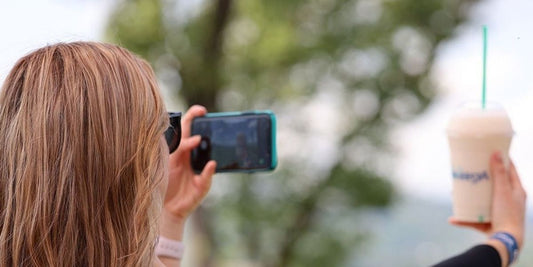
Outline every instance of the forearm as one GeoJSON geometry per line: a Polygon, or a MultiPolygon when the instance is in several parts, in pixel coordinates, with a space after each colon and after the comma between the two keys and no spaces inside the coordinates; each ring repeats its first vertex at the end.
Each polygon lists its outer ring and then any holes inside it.
{"type": "Polygon", "coordinates": [[[493,244],[497,246],[495,247],[491,244],[487,244],[486,243],[474,247],[460,254],[450,258],[435,265],[432,267],[454,267],[458,266],[481,267],[502,267],[502,259],[500,253],[497,248],[498,244],[493,244]]]}
{"type": "MultiPolygon", "coordinates": [[[[183,241],[183,236],[185,224],[185,219],[179,218],[163,210],[160,221],[160,236],[170,239],[178,241],[183,241]]],[[[163,266],[172,267],[179,267],[181,261],[178,259],[162,256],[158,256],[159,260],[165,265],[163,266]]]]}

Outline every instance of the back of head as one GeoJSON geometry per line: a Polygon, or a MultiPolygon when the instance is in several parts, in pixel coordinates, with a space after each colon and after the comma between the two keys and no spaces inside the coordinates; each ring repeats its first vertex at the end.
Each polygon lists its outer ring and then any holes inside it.
{"type": "Polygon", "coordinates": [[[163,150],[161,137],[168,124],[168,118],[159,94],[154,75],[148,64],[120,47],[102,43],[79,42],[51,45],[40,49],[20,59],[6,79],[0,93],[0,192],[0,266],[146,266],[150,263],[157,230],[156,215],[160,201],[156,188],[164,173],[163,150]]]}

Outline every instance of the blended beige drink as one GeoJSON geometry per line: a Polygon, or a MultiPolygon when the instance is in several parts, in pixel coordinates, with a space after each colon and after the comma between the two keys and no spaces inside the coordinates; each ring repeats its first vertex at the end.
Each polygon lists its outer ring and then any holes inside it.
{"type": "Polygon", "coordinates": [[[492,194],[493,181],[490,174],[489,163],[491,155],[495,152],[501,152],[504,162],[508,162],[508,153],[514,132],[509,117],[503,108],[493,104],[489,104],[483,109],[480,104],[468,104],[463,106],[451,116],[447,129],[450,149],[453,181],[452,197],[453,201],[453,217],[457,220],[467,222],[477,222],[481,223],[490,222],[491,218],[492,194]]]}

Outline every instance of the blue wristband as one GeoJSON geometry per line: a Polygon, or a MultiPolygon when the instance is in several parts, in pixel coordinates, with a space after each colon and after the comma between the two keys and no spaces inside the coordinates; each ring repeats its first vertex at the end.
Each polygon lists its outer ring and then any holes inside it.
{"type": "Polygon", "coordinates": [[[519,251],[518,244],[516,240],[511,234],[504,232],[498,232],[491,236],[491,239],[495,239],[500,241],[501,242],[506,246],[509,257],[508,266],[509,266],[517,259],[519,251]]]}

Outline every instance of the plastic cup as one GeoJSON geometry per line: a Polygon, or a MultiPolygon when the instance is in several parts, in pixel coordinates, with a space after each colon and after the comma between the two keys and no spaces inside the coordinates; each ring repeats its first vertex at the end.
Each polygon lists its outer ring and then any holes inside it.
{"type": "Polygon", "coordinates": [[[458,221],[484,223],[491,221],[493,178],[491,177],[489,163],[491,155],[498,150],[502,155],[504,162],[508,163],[508,155],[511,142],[514,132],[509,117],[504,109],[497,104],[487,103],[484,109],[480,103],[468,103],[463,105],[452,115],[447,128],[447,132],[450,150],[453,184],[452,192],[453,208],[453,217],[458,221]]]}

